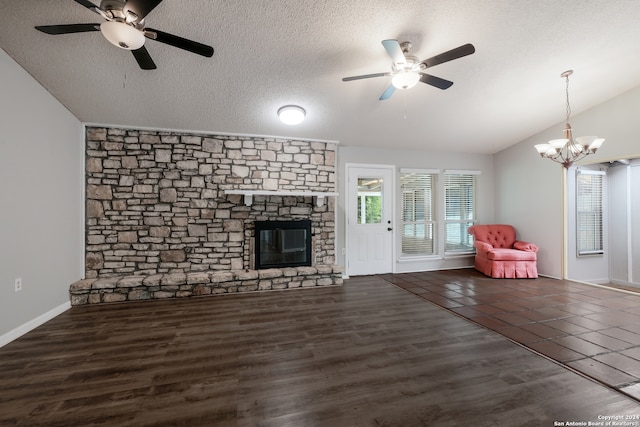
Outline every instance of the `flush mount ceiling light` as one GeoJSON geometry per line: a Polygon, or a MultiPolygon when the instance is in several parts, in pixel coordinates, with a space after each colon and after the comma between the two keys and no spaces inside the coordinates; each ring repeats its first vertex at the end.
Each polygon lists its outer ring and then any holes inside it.
{"type": "Polygon", "coordinates": [[[600,138],[596,136],[584,136],[573,139],[573,131],[569,121],[571,110],[569,102],[569,76],[573,74],[573,70],[569,70],[562,73],[560,76],[566,79],[566,123],[563,132],[563,138],[551,140],[547,143],[534,145],[537,151],[543,158],[548,158],[558,163],[562,164],[565,168],[569,168],[572,164],[590,154],[594,154],[604,141],[604,138],[600,138]]]}
{"type": "Polygon", "coordinates": [[[106,21],[100,24],[100,30],[106,39],[115,46],[128,50],[136,50],[142,47],[145,42],[145,37],[143,32],[124,22],[114,21],[106,21]]]}
{"type": "Polygon", "coordinates": [[[305,119],[306,111],[302,107],[294,105],[287,105],[280,108],[277,113],[280,120],[284,123],[290,125],[296,125],[301,123],[305,119]]]}

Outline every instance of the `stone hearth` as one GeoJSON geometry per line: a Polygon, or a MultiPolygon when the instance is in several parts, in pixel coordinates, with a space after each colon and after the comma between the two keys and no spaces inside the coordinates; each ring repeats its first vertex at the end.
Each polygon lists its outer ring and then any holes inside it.
{"type": "Polygon", "coordinates": [[[185,297],[204,296],[228,293],[266,291],[337,285],[342,285],[342,269],[338,266],[320,265],[315,267],[295,267],[276,269],[229,271],[213,271],[161,274],[145,276],[131,276],[85,279],[72,284],[70,288],[72,305],[77,305],[185,297]]]}

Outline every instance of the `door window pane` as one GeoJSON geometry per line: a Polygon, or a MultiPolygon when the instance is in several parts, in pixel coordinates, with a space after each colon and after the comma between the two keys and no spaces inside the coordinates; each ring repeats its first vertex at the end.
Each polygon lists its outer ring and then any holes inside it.
{"type": "Polygon", "coordinates": [[[380,177],[358,177],[357,220],[357,224],[381,224],[383,219],[382,216],[382,204],[383,196],[382,189],[383,179],[380,177]]]}

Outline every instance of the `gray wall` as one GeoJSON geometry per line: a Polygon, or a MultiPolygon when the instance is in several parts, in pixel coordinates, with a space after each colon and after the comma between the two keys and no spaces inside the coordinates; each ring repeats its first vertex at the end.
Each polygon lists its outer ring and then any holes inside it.
{"type": "Polygon", "coordinates": [[[83,128],[80,122],[4,52],[0,50],[0,198],[2,206],[0,213],[0,345],[30,324],[46,318],[48,313],[64,310],[69,303],[69,285],[82,276],[82,259],[83,187],[82,183],[83,139],[83,128]],[[14,279],[22,277],[23,291],[14,292],[14,279]]]}
{"type": "MultiPolygon", "coordinates": [[[[563,238],[564,234],[562,201],[566,194],[563,182],[563,168],[558,164],[547,159],[540,158],[533,146],[562,136],[563,122],[555,126],[539,133],[495,155],[495,167],[496,221],[514,224],[524,240],[531,240],[540,246],[538,267],[540,273],[554,277],[561,277],[563,273],[563,238]]],[[[640,122],[636,119],[640,98],[640,86],[591,109],[572,117],[571,122],[575,135],[597,135],[607,140],[597,154],[587,157],[582,163],[596,163],[614,159],[636,157],[640,156],[640,143],[637,138],[640,133],[640,122]]],[[[571,277],[570,270],[565,276],[571,277]]]]}

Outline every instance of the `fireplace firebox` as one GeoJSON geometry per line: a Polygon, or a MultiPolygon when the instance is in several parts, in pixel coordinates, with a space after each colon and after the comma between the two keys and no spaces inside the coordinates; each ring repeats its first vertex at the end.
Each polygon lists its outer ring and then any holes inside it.
{"type": "Polygon", "coordinates": [[[312,240],[310,220],[297,220],[293,221],[255,221],[255,269],[303,266],[311,266],[311,244],[312,240]]]}

